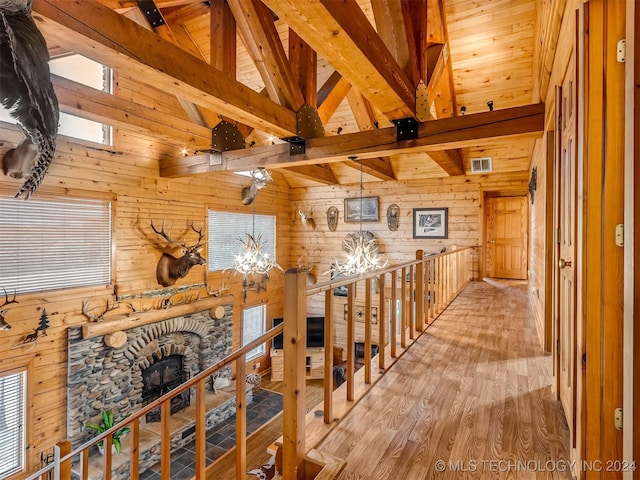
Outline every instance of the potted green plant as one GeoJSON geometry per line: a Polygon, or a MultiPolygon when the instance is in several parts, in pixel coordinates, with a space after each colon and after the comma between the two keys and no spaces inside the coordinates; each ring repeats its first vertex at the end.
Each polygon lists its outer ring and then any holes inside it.
{"type": "MultiPolygon", "coordinates": [[[[113,427],[116,423],[114,418],[114,414],[112,410],[107,410],[101,412],[102,422],[100,425],[92,423],[86,423],[84,427],[97,431],[98,433],[102,433],[113,427]]],[[[116,453],[120,453],[122,447],[121,438],[125,435],[130,432],[130,427],[126,426],[115,431],[112,436],[112,447],[116,453]]],[[[99,441],[97,445],[101,453],[103,453],[103,441],[99,441]]],[[[123,418],[126,418],[130,415],[128,414],[123,418]]]]}

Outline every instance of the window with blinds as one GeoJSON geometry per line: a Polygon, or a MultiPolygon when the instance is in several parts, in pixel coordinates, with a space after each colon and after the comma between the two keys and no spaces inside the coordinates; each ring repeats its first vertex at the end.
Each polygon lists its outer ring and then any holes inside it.
{"type": "Polygon", "coordinates": [[[257,215],[215,211],[209,210],[208,215],[208,253],[207,258],[209,271],[224,270],[232,263],[236,255],[242,254],[242,246],[240,240],[245,240],[247,232],[257,238],[260,234],[264,247],[270,258],[276,261],[276,217],[272,215],[257,215]]]}
{"type": "Polygon", "coordinates": [[[110,201],[83,199],[30,200],[0,198],[0,287],[4,287],[8,292],[15,290],[18,294],[83,286],[108,285],[111,281],[111,230],[112,218],[110,201]]]}
{"type": "MultiPolygon", "coordinates": [[[[265,333],[266,315],[266,304],[250,307],[243,309],[243,346],[258,338],[265,333]]],[[[265,345],[263,344],[246,353],[246,360],[248,361],[264,355],[265,351],[265,345]]]]}
{"type": "Polygon", "coordinates": [[[26,371],[16,373],[4,374],[0,372],[0,408],[0,455],[0,478],[5,478],[21,471],[25,468],[25,423],[26,371]]]}

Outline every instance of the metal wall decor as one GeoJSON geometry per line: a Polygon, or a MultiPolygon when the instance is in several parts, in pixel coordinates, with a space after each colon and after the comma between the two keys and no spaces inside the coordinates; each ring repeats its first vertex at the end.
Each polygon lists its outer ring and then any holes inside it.
{"type": "Polygon", "coordinates": [[[390,231],[395,231],[398,229],[399,219],[400,210],[398,204],[390,204],[387,210],[387,221],[388,227],[390,231]]]}
{"type": "Polygon", "coordinates": [[[531,175],[530,181],[528,187],[531,199],[531,204],[535,203],[534,202],[534,195],[537,188],[537,166],[534,166],[532,170],[531,175]]]}
{"type": "Polygon", "coordinates": [[[339,214],[337,207],[333,206],[329,207],[326,213],[327,217],[327,222],[329,230],[333,232],[334,231],[336,230],[338,224],[338,220],[339,214]]]}

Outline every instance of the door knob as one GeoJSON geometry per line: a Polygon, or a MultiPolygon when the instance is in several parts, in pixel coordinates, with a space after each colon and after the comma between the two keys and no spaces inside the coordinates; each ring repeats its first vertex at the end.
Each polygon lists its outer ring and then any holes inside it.
{"type": "Polygon", "coordinates": [[[571,261],[567,261],[563,259],[560,259],[558,263],[560,269],[564,269],[563,268],[572,266],[572,262],[571,261]]]}

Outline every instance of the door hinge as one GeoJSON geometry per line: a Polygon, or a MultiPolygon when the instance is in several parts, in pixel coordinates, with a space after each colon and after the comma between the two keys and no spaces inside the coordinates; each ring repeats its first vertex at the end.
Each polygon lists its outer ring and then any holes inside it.
{"type": "Polygon", "coordinates": [[[615,228],[615,244],[620,247],[624,247],[624,224],[617,224],[615,228]]]}
{"type": "Polygon", "coordinates": [[[624,63],[626,59],[626,40],[622,39],[617,42],[616,54],[617,60],[620,63],[624,63]]]}
{"type": "Polygon", "coordinates": [[[614,416],[615,428],[620,431],[623,430],[623,409],[621,408],[616,408],[614,411],[614,416]]]}

